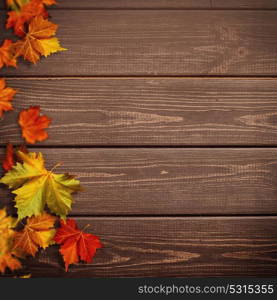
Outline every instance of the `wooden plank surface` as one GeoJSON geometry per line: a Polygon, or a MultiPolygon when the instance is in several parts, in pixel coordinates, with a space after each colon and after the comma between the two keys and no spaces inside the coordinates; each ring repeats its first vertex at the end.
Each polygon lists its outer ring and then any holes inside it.
{"type": "Polygon", "coordinates": [[[47,145],[219,145],[277,145],[277,79],[211,78],[122,78],[44,79],[31,78],[33,79],[11,79],[7,81],[8,85],[19,91],[14,100],[15,111],[5,114],[4,118],[0,123],[0,144],[4,145],[8,141],[15,143],[22,143],[21,134],[17,124],[18,112],[28,106],[41,105],[42,112],[54,119],[49,131],[50,138],[42,144],[47,145]]]}
{"type": "MultiPolygon", "coordinates": [[[[16,124],[17,112],[31,105],[40,105],[43,112],[53,118],[49,140],[42,144],[47,147],[33,149],[44,152],[49,169],[58,162],[64,162],[58,171],[76,174],[85,188],[84,192],[76,194],[72,214],[76,217],[81,228],[90,223],[89,232],[99,235],[105,246],[99,250],[93,264],[80,264],[71,268],[69,273],[65,273],[62,261],[55,246],[27,261],[23,273],[32,273],[32,277],[177,277],[238,276],[273,277],[277,276],[277,167],[276,129],[277,79],[269,78],[277,75],[277,1],[273,0],[160,0],[121,0],[83,1],[64,0],[55,8],[51,8],[52,20],[59,25],[59,38],[68,51],[45,59],[35,66],[23,62],[18,69],[1,69],[0,76],[11,77],[7,83],[19,91],[14,101],[15,111],[5,114],[5,119],[0,122],[0,162],[4,156],[3,145],[7,142],[20,143],[20,132],[16,124]],[[107,147],[106,146],[143,146],[156,146],[151,148],[107,147]],[[239,146],[255,146],[252,148],[239,148],[239,146]],[[191,148],[197,145],[209,148],[191,148]],[[179,146],[175,148],[157,146],[179,146]]],[[[0,206],[11,206],[13,200],[7,189],[0,187],[0,206]]],[[[0,4],[1,40],[11,35],[3,29],[6,16],[0,4]]]]}
{"type": "Polygon", "coordinates": [[[57,248],[53,247],[45,252],[41,252],[35,259],[29,259],[26,268],[22,272],[27,273],[31,272],[33,277],[132,277],[137,276],[152,277],[205,277],[228,276],[251,277],[277,277],[277,217],[265,217],[227,217],[193,218],[83,218],[78,220],[80,227],[91,224],[86,231],[100,236],[105,248],[98,250],[93,264],[81,264],[71,267],[68,273],[64,273],[64,267],[57,248]]]}
{"type": "MultiPolygon", "coordinates": [[[[138,8],[142,9],[161,8],[165,9],[180,8],[210,8],[212,5],[211,0],[149,0],[89,0],[83,0],[79,1],[73,0],[59,0],[55,6],[50,7],[50,9],[57,9],[61,8],[74,9],[112,9],[116,8],[125,9],[131,9],[138,8]]],[[[273,0],[267,0],[267,3],[261,6],[267,6],[274,7],[273,0]]],[[[4,8],[4,1],[1,1],[0,8],[4,8]]],[[[256,2],[261,2],[261,0],[253,0],[256,2]]],[[[244,0],[244,2],[249,2],[249,0],[244,0]]],[[[259,7],[261,4],[258,3],[259,7]]]]}
{"type": "MultiPolygon", "coordinates": [[[[81,9],[79,8],[88,9],[155,9],[215,9],[277,9],[277,4],[276,0],[100,0],[102,1],[94,0],[83,0],[79,1],[73,0],[59,0],[57,5],[49,8],[52,9],[66,8],[71,9],[81,9]]],[[[5,8],[3,0],[0,3],[0,8],[5,8]]]]}
{"type": "MultiPolygon", "coordinates": [[[[136,149],[82,149],[74,148],[72,149],[41,149],[45,156],[49,170],[58,162],[64,163],[56,172],[67,172],[77,175],[86,190],[75,195],[76,202],[73,206],[72,214],[77,215],[180,215],[194,214],[198,215],[255,214],[277,214],[277,149],[215,149],[169,149],[146,149],[142,148],[136,149]]],[[[0,188],[0,197],[2,204],[12,203],[8,190],[0,188]]],[[[0,162],[3,158],[3,151],[1,151],[0,162]]]]}
{"type": "MultiPolygon", "coordinates": [[[[277,11],[235,11],[148,10],[77,10],[73,13],[69,10],[52,11],[53,21],[59,24],[59,36],[63,46],[70,50],[44,59],[34,67],[26,63],[22,64],[18,69],[10,68],[1,70],[0,75],[39,76],[63,76],[100,76],[117,75],[147,76],[168,75],[172,76],[185,75],[277,75],[277,11]]],[[[4,13],[1,13],[0,21],[4,24],[4,13]]],[[[8,36],[4,30],[3,37],[8,36]]]]}

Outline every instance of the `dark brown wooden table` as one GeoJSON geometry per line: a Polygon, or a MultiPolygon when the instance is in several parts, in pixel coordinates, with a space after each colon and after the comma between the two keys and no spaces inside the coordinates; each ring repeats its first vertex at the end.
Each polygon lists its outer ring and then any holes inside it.
{"type": "MultiPolygon", "coordinates": [[[[123,277],[174,276],[195,277],[218,276],[277,276],[277,0],[86,0],[60,0],[59,5],[50,10],[51,19],[60,26],[58,34],[62,44],[68,51],[43,59],[36,67],[22,62],[18,69],[1,69],[0,76],[7,77],[8,85],[20,90],[14,101],[15,112],[6,114],[0,125],[1,160],[7,140],[17,145],[22,142],[16,120],[17,112],[31,105],[40,105],[43,111],[54,120],[49,132],[50,138],[32,149],[44,153],[49,167],[59,160],[64,163],[60,170],[77,174],[87,191],[77,194],[72,214],[80,224],[91,224],[88,231],[100,236],[105,246],[98,252],[93,263],[72,266],[67,274],[55,246],[33,258],[27,260],[24,272],[31,272],[33,277],[123,277]]],[[[0,188],[1,205],[10,203],[11,197],[6,189],[0,188]]],[[[0,13],[2,39],[10,35],[4,30],[5,12],[2,6],[0,13]]]]}

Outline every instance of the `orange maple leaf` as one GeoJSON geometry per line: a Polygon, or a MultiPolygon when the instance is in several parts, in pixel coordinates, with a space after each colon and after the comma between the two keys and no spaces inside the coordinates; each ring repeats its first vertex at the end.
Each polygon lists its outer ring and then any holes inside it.
{"type": "Polygon", "coordinates": [[[58,3],[54,0],[40,0],[42,1],[44,5],[49,6],[50,6],[58,3]]]}
{"type": "Polygon", "coordinates": [[[13,50],[15,54],[15,57],[21,56],[25,59],[35,64],[39,60],[42,55],[47,56],[53,53],[60,51],[67,50],[60,46],[59,42],[57,38],[53,37],[56,33],[58,27],[59,26],[39,16],[32,19],[29,25],[29,30],[24,39],[17,41],[14,45],[13,50]]]}
{"type": "Polygon", "coordinates": [[[60,252],[62,255],[65,263],[66,271],[68,271],[69,264],[74,264],[79,262],[79,258],[87,263],[91,262],[95,254],[97,249],[102,248],[102,245],[98,237],[91,234],[85,233],[79,230],[75,220],[71,219],[67,219],[66,221],[61,221],[61,227],[57,231],[55,238],[54,236],[54,241],[59,244],[61,244],[60,252]]]}
{"type": "Polygon", "coordinates": [[[53,238],[55,236],[56,230],[54,229],[54,225],[56,221],[56,217],[53,216],[46,213],[40,214],[42,215],[32,217],[27,219],[27,223],[22,231],[16,232],[14,236],[14,240],[13,249],[21,251],[24,253],[34,256],[37,252],[39,247],[46,248],[50,245],[54,243],[53,238]]]}
{"type": "Polygon", "coordinates": [[[13,88],[6,87],[6,83],[4,79],[0,79],[0,119],[4,113],[2,112],[14,110],[13,109],[11,102],[13,98],[16,93],[16,90],[12,89],[13,88]]]}
{"type": "Polygon", "coordinates": [[[19,125],[21,126],[22,130],[22,135],[28,143],[33,144],[37,141],[42,141],[48,138],[48,133],[44,130],[50,126],[51,120],[49,117],[40,115],[40,107],[38,106],[36,107],[30,107],[29,109],[21,111],[19,115],[19,125]]]}
{"type": "Polygon", "coordinates": [[[11,66],[16,67],[16,59],[12,53],[12,48],[13,44],[11,40],[8,40],[6,39],[0,48],[0,69],[5,66],[11,66]]]}
{"type": "Polygon", "coordinates": [[[31,21],[34,17],[39,16],[46,18],[48,17],[48,14],[43,3],[43,1],[39,0],[31,0],[31,1],[23,5],[22,6],[19,11],[12,11],[8,12],[8,19],[6,24],[6,28],[9,29],[9,28],[13,28],[16,35],[20,37],[22,37],[26,35],[25,25],[31,21]]]}
{"type": "MultiPolygon", "coordinates": [[[[8,268],[12,271],[22,268],[22,266],[19,260],[11,254],[9,253],[5,254],[0,256],[0,272],[3,273],[5,272],[6,268],[8,268]]],[[[1,242],[0,240],[0,244],[1,246],[1,242]]]]}
{"type": "Polygon", "coordinates": [[[20,262],[16,256],[15,257],[14,253],[11,248],[12,243],[13,239],[13,233],[12,233],[7,229],[0,232],[0,272],[3,273],[5,272],[6,268],[8,268],[13,271],[21,268],[22,266],[20,262]]]}

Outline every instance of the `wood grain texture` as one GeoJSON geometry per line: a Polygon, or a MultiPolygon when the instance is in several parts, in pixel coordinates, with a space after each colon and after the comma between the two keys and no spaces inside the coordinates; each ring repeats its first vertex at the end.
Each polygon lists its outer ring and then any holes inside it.
{"type": "MultiPolygon", "coordinates": [[[[79,1],[73,0],[59,0],[57,5],[49,7],[50,10],[55,9],[63,8],[72,9],[118,9],[135,9],[137,8],[142,9],[161,8],[165,9],[167,8],[171,9],[178,8],[211,8],[212,6],[211,0],[100,0],[102,1],[94,0],[83,0],[79,1]]],[[[274,0],[267,0],[268,3],[262,4],[262,6],[269,6],[271,7],[275,5],[269,2],[274,2],[274,0]]],[[[0,1],[0,8],[5,8],[4,1],[0,1]]],[[[244,2],[251,2],[251,0],[244,0],[244,2]]],[[[253,0],[256,2],[263,2],[260,0],[253,0]]],[[[253,4],[248,3],[249,6],[253,4]]],[[[260,7],[261,3],[258,4],[260,7]]]]}
{"type": "MultiPolygon", "coordinates": [[[[49,170],[59,161],[64,165],[55,171],[62,173],[67,172],[77,175],[86,190],[75,195],[76,202],[73,206],[72,215],[171,215],[204,214],[211,215],[242,214],[277,214],[277,149],[241,149],[237,148],[233,149],[145,149],[81,149],[75,148],[71,149],[41,149],[45,156],[49,170]]],[[[12,203],[8,190],[0,188],[0,197],[2,204],[12,203]]],[[[3,149],[0,156],[0,162],[3,158],[3,149]]]]}
{"type": "MultiPolygon", "coordinates": [[[[21,64],[19,69],[10,68],[0,70],[0,76],[22,75],[53,76],[57,75],[74,76],[108,76],[117,75],[147,76],[168,75],[172,76],[187,75],[277,75],[277,11],[235,11],[148,10],[77,10],[73,13],[69,10],[52,11],[53,21],[59,25],[59,36],[63,46],[69,50],[42,60],[35,68],[27,63],[21,64]]],[[[4,13],[1,13],[0,21],[4,24],[4,13]]],[[[5,30],[1,37],[7,36],[5,30]]]]}
{"type": "MultiPolygon", "coordinates": [[[[79,8],[88,9],[155,9],[215,9],[270,9],[277,8],[277,4],[276,0],[207,0],[103,0],[99,1],[95,0],[83,0],[79,1],[71,0],[60,0],[57,5],[50,7],[50,9],[68,8],[69,9],[81,9],[79,8]]],[[[4,1],[0,1],[0,8],[4,8],[4,1]]]]}
{"type": "Polygon", "coordinates": [[[251,9],[270,9],[274,8],[275,9],[277,8],[277,4],[276,0],[226,0],[228,1],[222,0],[210,0],[211,6],[211,8],[230,9],[234,8],[232,9],[238,8],[242,9],[246,8],[251,9]]]}
{"type": "Polygon", "coordinates": [[[29,259],[23,273],[32,273],[32,277],[162,277],[215,277],[220,276],[275,277],[277,273],[277,217],[271,217],[265,218],[261,217],[215,217],[211,218],[84,218],[77,220],[81,228],[88,224],[92,225],[86,230],[101,237],[104,247],[98,251],[92,264],[80,264],[70,267],[69,273],[65,273],[62,261],[56,247],[52,247],[45,252],[41,252],[35,259],[29,259]]]}
{"type": "MultiPolygon", "coordinates": [[[[5,114],[5,119],[0,122],[0,147],[8,141],[17,144],[21,142],[20,131],[16,124],[17,112],[30,105],[40,105],[43,112],[53,118],[49,139],[43,145],[48,148],[33,148],[44,153],[49,169],[58,162],[64,162],[58,172],[69,172],[77,175],[85,188],[84,192],[76,194],[72,214],[77,217],[80,227],[90,224],[88,231],[101,237],[104,248],[99,250],[93,264],[72,266],[65,274],[62,261],[55,246],[33,258],[27,259],[23,273],[31,273],[35,277],[203,277],[211,276],[277,277],[277,148],[239,148],[238,146],[277,146],[277,79],[247,78],[228,78],[224,76],[277,76],[277,10],[277,0],[261,0],[119,0],[83,1],[61,0],[58,7],[51,9],[52,20],[59,25],[59,38],[68,51],[42,60],[36,67],[21,61],[18,69],[1,69],[0,76],[11,77],[7,83],[19,91],[14,101],[15,111],[5,114]],[[179,146],[179,148],[99,148],[106,145],[159,146],[179,146]],[[180,148],[197,145],[211,148],[180,148]],[[221,145],[237,146],[232,148],[215,148],[221,145]]],[[[11,206],[12,200],[9,191],[0,185],[0,206],[11,206]]],[[[5,12],[0,4],[1,40],[11,34],[4,29],[5,12]]],[[[3,146],[0,150],[0,162],[4,156],[3,146]]]]}
{"type": "Polygon", "coordinates": [[[45,80],[33,78],[34,79],[8,79],[7,84],[19,91],[14,101],[15,112],[6,113],[4,118],[0,123],[0,144],[4,145],[8,141],[15,143],[21,143],[21,133],[17,124],[18,112],[28,106],[40,105],[43,112],[54,120],[49,130],[50,138],[43,144],[48,145],[198,145],[277,145],[277,79],[260,79],[180,78],[115,78],[59,79],[45,80]]]}

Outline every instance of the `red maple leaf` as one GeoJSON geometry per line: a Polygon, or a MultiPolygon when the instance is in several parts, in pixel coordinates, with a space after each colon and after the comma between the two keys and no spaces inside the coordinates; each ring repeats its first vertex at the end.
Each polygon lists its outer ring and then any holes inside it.
{"type": "Polygon", "coordinates": [[[7,171],[11,170],[14,165],[15,165],[14,156],[14,152],[13,145],[9,143],[8,143],[6,147],[6,155],[4,160],[2,164],[4,170],[7,171]]]}
{"type": "Polygon", "coordinates": [[[28,151],[25,145],[20,145],[15,151],[13,145],[10,143],[8,143],[6,147],[6,153],[5,158],[2,163],[2,166],[5,171],[8,171],[12,169],[14,165],[16,165],[17,162],[21,160],[20,159],[16,154],[17,150],[18,150],[24,153],[28,153],[28,151]]]}
{"type": "Polygon", "coordinates": [[[67,271],[70,264],[74,264],[79,262],[79,259],[89,263],[91,262],[95,254],[97,249],[102,248],[102,245],[98,237],[91,234],[85,233],[80,230],[79,229],[74,219],[68,219],[65,221],[61,221],[61,227],[57,231],[56,235],[54,239],[56,243],[61,244],[60,251],[63,257],[67,271]]]}

